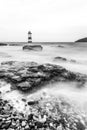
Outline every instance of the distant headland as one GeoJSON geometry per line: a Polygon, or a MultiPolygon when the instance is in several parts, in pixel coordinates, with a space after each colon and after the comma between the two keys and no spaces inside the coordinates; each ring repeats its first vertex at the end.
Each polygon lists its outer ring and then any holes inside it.
{"type": "Polygon", "coordinates": [[[87,37],[80,39],[74,42],[87,42],[87,37]]]}

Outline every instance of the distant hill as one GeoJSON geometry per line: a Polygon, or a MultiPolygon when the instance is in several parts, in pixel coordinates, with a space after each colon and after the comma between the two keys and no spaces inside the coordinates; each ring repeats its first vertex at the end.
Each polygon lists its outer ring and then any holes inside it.
{"type": "Polygon", "coordinates": [[[85,38],[83,38],[76,41],[74,42],[87,42],[87,37],[85,38]]]}

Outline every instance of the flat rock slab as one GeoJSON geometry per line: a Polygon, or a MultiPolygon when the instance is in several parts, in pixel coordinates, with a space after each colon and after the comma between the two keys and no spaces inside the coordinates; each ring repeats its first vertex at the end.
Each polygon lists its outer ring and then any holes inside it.
{"type": "Polygon", "coordinates": [[[25,45],[24,47],[23,45],[23,50],[32,50],[36,51],[40,51],[44,48],[40,45],[25,45]]]}
{"type": "Polygon", "coordinates": [[[25,92],[29,91],[35,88],[39,88],[43,85],[48,84],[49,82],[68,81],[74,81],[79,82],[83,84],[87,81],[87,76],[85,75],[83,75],[79,73],[74,73],[69,71],[62,67],[58,65],[49,64],[45,64],[41,65],[34,62],[20,62],[10,61],[8,62],[3,62],[0,67],[0,79],[10,83],[12,85],[13,89],[18,89],[25,92]]]}

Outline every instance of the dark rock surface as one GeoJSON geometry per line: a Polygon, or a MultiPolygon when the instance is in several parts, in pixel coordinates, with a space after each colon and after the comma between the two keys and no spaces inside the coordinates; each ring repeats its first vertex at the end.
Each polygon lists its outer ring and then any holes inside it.
{"type": "Polygon", "coordinates": [[[59,57],[55,57],[54,60],[54,61],[58,61],[65,62],[77,63],[77,61],[73,59],[71,59],[71,60],[63,57],[57,56],[59,57]]]}
{"type": "Polygon", "coordinates": [[[38,104],[38,101],[37,101],[31,100],[33,101],[29,101],[28,104],[29,105],[33,105],[38,104]]]}
{"type": "Polygon", "coordinates": [[[0,41],[0,46],[7,46],[7,43],[1,43],[0,41]]]}
{"type": "Polygon", "coordinates": [[[32,50],[36,51],[40,51],[44,48],[40,45],[24,45],[23,48],[23,50],[32,50]]]}
{"type": "Polygon", "coordinates": [[[62,48],[66,48],[65,47],[64,45],[58,45],[58,47],[62,48]]]}
{"type": "Polygon", "coordinates": [[[84,83],[85,83],[87,79],[87,76],[85,75],[83,75],[78,73],[74,73],[69,71],[62,67],[57,65],[47,64],[40,65],[34,62],[18,62],[10,61],[8,62],[3,62],[0,67],[0,79],[5,81],[11,84],[13,89],[18,89],[25,92],[28,91],[32,90],[32,89],[36,88],[36,89],[41,87],[41,86],[50,83],[48,82],[66,81],[64,82],[69,81],[75,81],[81,83],[79,82],[84,83]]]}
{"type": "Polygon", "coordinates": [[[59,57],[55,57],[54,60],[66,61],[67,61],[67,59],[63,57],[57,56],[59,57]]]}
{"type": "Polygon", "coordinates": [[[87,42],[87,37],[85,38],[83,38],[76,41],[74,42],[87,42]]]}

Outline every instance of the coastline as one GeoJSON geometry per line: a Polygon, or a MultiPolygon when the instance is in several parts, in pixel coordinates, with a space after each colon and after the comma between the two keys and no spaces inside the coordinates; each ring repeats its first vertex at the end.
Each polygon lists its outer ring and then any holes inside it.
{"type": "Polygon", "coordinates": [[[86,96],[87,98],[86,81],[87,74],[86,71],[86,58],[85,56],[86,52],[86,48],[81,47],[74,45],[69,45],[65,43],[62,45],[58,44],[52,45],[54,44],[42,45],[43,49],[41,51],[29,50],[23,50],[21,46],[6,46],[0,47],[0,59],[1,63],[0,68],[0,99],[1,107],[0,118],[1,122],[0,126],[2,130],[12,129],[13,130],[29,130],[27,129],[34,130],[32,129],[41,130],[49,130],[53,129],[56,130],[60,130],[64,129],[69,130],[73,129],[74,130],[87,130],[87,125],[86,96]],[[80,53],[79,49],[83,51],[83,53],[80,53]],[[80,59],[77,58],[80,54],[80,59]],[[33,91],[30,91],[31,87],[33,91]],[[29,92],[28,91],[29,88],[29,92]]]}

